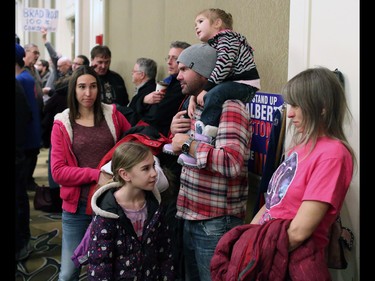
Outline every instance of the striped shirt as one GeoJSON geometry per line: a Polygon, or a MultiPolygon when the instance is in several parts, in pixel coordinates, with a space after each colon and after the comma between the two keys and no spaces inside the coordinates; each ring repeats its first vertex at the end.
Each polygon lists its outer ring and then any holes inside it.
{"type": "Polygon", "coordinates": [[[208,40],[208,44],[217,50],[217,62],[208,80],[208,86],[204,89],[208,91],[216,85],[221,83],[224,81],[237,81],[241,80],[248,81],[256,81],[254,86],[259,85],[257,88],[260,89],[260,78],[254,59],[253,52],[254,51],[247,41],[246,37],[232,30],[227,29],[218,33],[212,38],[208,40]]]}
{"type": "MultiPolygon", "coordinates": [[[[196,149],[196,155],[197,163],[200,169],[194,169],[183,166],[181,171],[180,186],[177,202],[177,217],[189,220],[204,220],[226,215],[233,215],[241,218],[245,217],[247,199],[248,195],[248,162],[250,155],[251,131],[249,111],[243,103],[237,100],[229,100],[224,103],[217,134],[215,146],[203,142],[199,142],[196,149]]],[[[199,120],[202,108],[197,105],[194,119],[199,120]]],[[[194,131],[194,127],[195,121],[193,120],[191,129],[194,131]]]]}

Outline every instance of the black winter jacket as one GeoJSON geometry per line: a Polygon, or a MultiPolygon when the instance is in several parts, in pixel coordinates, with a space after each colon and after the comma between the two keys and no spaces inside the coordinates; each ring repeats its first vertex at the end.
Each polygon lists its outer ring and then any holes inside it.
{"type": "Polygon", "coordinates": [[[160,195],[155,187],[154,192],[146,191],[147,210],[148,214],[144,227],[141,242],[137,237],[131,222],[127,217],[122,209],[115,200],[114,193],[120,185],[116,182],[112,182],[102,187],[96,191],[92,199],[92,204],[93,210],[96,214],[92,221],[88,257],[89,264],[88,269],[88,280],[124,280],[161,281],[174,280],[175,275],[175,271],[171,254],[171,235],[168,224],[166,223],[164,212],[160,204],[160,195]]]}

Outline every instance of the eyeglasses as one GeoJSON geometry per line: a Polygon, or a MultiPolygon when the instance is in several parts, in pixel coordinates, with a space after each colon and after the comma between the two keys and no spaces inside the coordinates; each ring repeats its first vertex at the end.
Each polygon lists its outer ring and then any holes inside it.
{"type": "Polygon", "coordinates": [[[73,65],[84,65],[81,63],[73,62],[73,65]]]}
{"type": "Polygon", "coordinates": [[[27,52],[31,52],[35,55],[40,55],[40,52],[38,51],[32,51],[28,50],[27,52]]]}
{"type": "Polygon", "coordinates": [[[165,61],[168,62],[169,60],[176,61],[177,61],[178,57],[174,56],[169,56],[165,58],[165,61]]]}
{"type": "Polygon", "coordinates": [[[142,73],[144,71],[136,70],[132,70],[133,75],[135,73],[142,73]]]}

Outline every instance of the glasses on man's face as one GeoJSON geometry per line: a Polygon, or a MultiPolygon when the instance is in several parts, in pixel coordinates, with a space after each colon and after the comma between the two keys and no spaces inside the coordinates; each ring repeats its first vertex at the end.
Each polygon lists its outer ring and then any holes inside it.
{"type": "Polygon", "coordinates": [[[27,51],[33,53],[35,55],[40,55],[40,52],[38,51],[27,51]]]}
{"type": "Polygon", "coordinates": [[[132,74],[137,73],[142,73],[144,71],[136,70],[132,70],[132,74]]]}
{"type": "Polygon", "coordinates": [[[73,65],[77,65],[80,66],[84,64],[81,63],[73,62],[73,65]]]}
{"type": "Polygon", "coordinates": [[[167,62],[171,60],[173,61],[177,61],[178,57],[174,56],[169,56],[165,58],[166,63],[167,62]]]}

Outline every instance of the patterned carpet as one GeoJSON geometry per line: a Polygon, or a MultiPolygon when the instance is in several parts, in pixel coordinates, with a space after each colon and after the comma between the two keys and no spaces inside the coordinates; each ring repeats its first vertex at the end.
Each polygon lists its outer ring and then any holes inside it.
{"type": "MultiPolygon", "coordinates": [[[[42,213],[44,212],[34,210],[32,201],[33,197],[33,192],[29,192],[31,213],[31,220],[30,224],[32,236],[31,240],[33,247],[33,249],[28,259],[19,262],[17,266],[16,281],[57,281],[60,268],[61,242],[61,214],[57,213],[42,213]]],[[[87,280],[86,269],[82,269],[80,279],[82,281],[87,280]]]]}
{"type": "MultiPolygon", "coordinates": [[[[33,204],[34,191],[29,191],[30,207],[30,218],[31,240],[33,247],[31,254],[26,260],[17,263],[16,281],[57,281],[60,268],[61,242],[61,213],[47,213],[35,210],[33,204]]],[[[43,149],[39,155],[38,160],[37,167],[34,174],[35,181],[40,185],[47,185],[47,166],[46,162],[48,154],[48,149],[43,149]]],[[[87,281],[87,275],[84,267],[81,271],[80,281],[87,281]]]]}
{"type": "MultiPolygon", "coordinates": [[[[31,241],[33,245],[33,249],[28,259],[18,263],[16,277],[16,281],[41,280],[58,280],[58,273],[60,269],[60,262],[59,262],[61,250],[61,214],[51,214],[34,211],[32,206],[32,201],[30,201],[31,205],[30,206],[32,210],[31,219],[31,228],[32,236],[31,241]]],[[[32,199],[32,192],[30,192],[30,196],[32,199]]]]}

